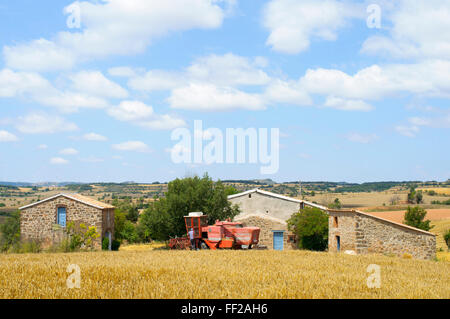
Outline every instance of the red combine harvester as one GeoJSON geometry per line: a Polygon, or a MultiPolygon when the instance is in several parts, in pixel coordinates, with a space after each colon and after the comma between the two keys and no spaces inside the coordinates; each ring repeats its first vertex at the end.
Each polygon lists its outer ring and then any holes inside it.
{"type": "MultiPolygon", "coordinates": [[[[184,216],[187,233],[193,227],[196,248],[207,249],[239,249],[244,248],[251,249],[253,244],[254,245],[258,244],[260,231],[260,228],[256,227],[243,227],[242,223],[228,221],[221,221],[217,220],[214,225],[208,225],[208,216],[201,213],[190,213],[189,216],[184,216]]],[[[174,238],[170,239],[169,246],[172,249],[188,249],[190,246],[190,241],[188,237],[174,238]]]]}

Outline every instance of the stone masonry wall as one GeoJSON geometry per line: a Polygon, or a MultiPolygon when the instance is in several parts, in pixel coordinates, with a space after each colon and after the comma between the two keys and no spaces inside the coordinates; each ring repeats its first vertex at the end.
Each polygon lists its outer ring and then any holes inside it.
{"type": "Polygon", "coordinates": [[[336,252],[337,250],[337,241],[336,236],[340,236],[340,247],[341,251],[350,250],[356,251],[356,243],[355,222],[354,213],[348,212],[341,212],[338,214],[334,213],[330,213],[329,220],[328,250],[336,252]],[[338,217],[338,227],[335,227],[335,221],[334,217],[338,217]]]}
{"type": "Polygon", "coordinates": [[[291,233],[287,230],[287,224],[280,221],[280,222],[269,218],[265,218],[257,216],[249,216],[242,219],[236,220],[237,221],[242,222],[244,226],[252,226],[260,228],[259,245],[265,245],[269,249],[273,249],[273,234],[272,230],[280,230],[284,231],[283,236],[283,250],[289,250],[294,248],[294,244],[288,243],[288,237],[291,233]]]}
{"type": "MultiPolygon", "coordinates": [[[[21,229],[21,236],[23,240],[32,239],[36,239],[42,242],[43,247],[51,246],[55,242],[61,240],[63,233],[61,227],[57,223],[57,207],[66,207],[66,224],[72,221],[76,224],[83,223],[87,226],[96,226],[99,234],[104,235],[103,228],[103,218],[102,210],[62,196],[54,199],[26,208],[21,211],[20,225],[21,229]]],[[[101,247],[101,241],[102,235],[94,242],[97,248],[101,247]]]]}
{"type": "Polygon", "coordinates": [[[249,194],[233,198],[228,200],[233,204],[237,204],[240,208],[241,212],[237,217],[242,218],[246,215],[253,214],[266,215],[274,217],[285,221],[290,218],[292,214],[298,212],[300,208],[300,204],[298,203],[254,192],[254,193],[249,194]]]}
{"type": "Polygon", "coordinates": [[[399,225],[363,214],[355,213],[342,213],[330,212],[330,224],[329,251],[336,251],[336,245],[335,236],[340,233],[341,235],[341,250],[350,249],[354,250],[359,254],[375,253],[400,255],[409,254],[415,258],[422,259],[431,259],[435,257],[436,245],[436,236],[399,225]],[[339,223],[337,228],[333,227],[333,217],[337,215],[339,223]]]}

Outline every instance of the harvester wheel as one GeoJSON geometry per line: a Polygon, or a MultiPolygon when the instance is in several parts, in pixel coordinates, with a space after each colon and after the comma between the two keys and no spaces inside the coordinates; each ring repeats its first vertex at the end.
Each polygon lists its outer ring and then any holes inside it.
{"type": "Polygon", "coordinates": [[[202,250],[207,249],[209,249],[209,247],[205,242],[201,242],[200,246],[202,250]]]}

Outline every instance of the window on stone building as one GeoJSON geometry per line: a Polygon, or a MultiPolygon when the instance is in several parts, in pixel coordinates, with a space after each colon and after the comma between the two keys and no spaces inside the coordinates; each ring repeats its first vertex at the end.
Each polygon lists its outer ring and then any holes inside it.
{"type": "Polygon", "coordinates": [[[248,197],[251,198],[251,194],[250,193],[248,197]]]}
{"type": "Polygon", "coordinates": [[[288,235],[288,242],[291,243],[296,243],[296,236],[294,235],[288,235]]]}
{"type": "Polygon", "coordinates": [[[334,218],[334,227],[337,228],[338,226],[338,218],[336,215],[334,218]]]}
{"type": "Polygon", "coordinates": [[[58,224],[63,227],[67,226],[66,225],[66,207],[58,207],[57,210],[57,224],[58,224]]]}

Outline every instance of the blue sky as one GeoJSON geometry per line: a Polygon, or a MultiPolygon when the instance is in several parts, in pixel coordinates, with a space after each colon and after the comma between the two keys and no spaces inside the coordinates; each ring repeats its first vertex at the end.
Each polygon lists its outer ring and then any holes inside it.
{"type": "Polygon", "coordinates": [[[207,172],[215,179],[238,179],[271,178],[278,181],[313,180],[358,182],[392,180],[445,180],[449,178],[450,78],[450,4],[446,0],[418,1],[323,1],[301,0],[243,1],[236,0],[107,1],[21,1],[0,2],[0,181],[146,182],[167,181],[180,177],[207,172]],[[280,163],[278,173],[261,175],[260,164],[174,164],[169,150],[177,143],[171,140],[171,131],[181,126],[193,131],[194,120],[203,120],[203,128],[280,128],[280,163]],[[80,21],[80,27],[67,23],[80,21]],[[367,9],[376,3],[375,11],[367,9]],[[380,21],[380,28],[371,24],[380,21]]]}

